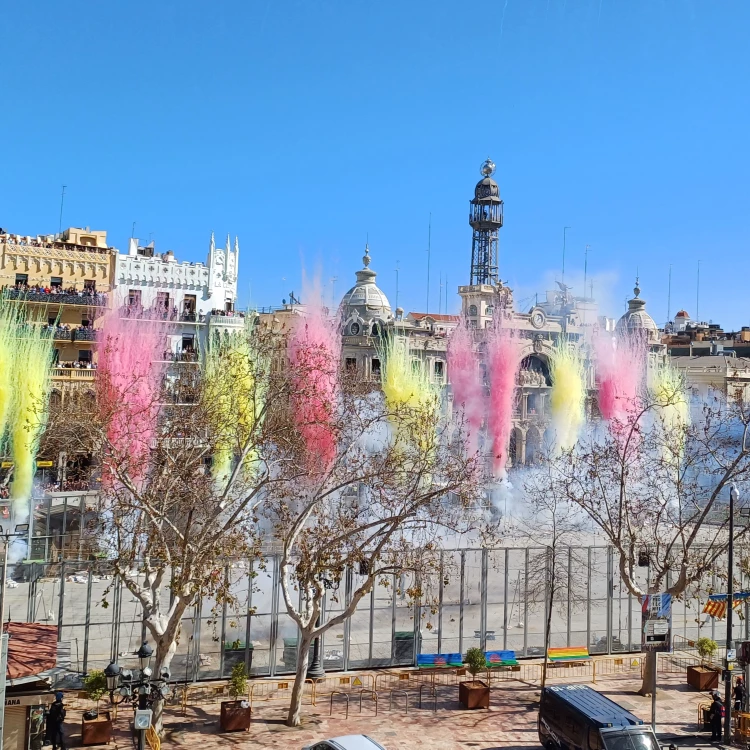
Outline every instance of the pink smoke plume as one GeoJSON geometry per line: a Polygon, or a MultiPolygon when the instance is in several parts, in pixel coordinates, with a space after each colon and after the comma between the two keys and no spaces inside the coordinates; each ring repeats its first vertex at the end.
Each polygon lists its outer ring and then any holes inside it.
{"type": "MultiPolygon", "coordinates": [[[[112,459],[115,464],[125,466],[128,476],[137,481],[143,478],[147,469],[151,445],[157,426],[159,396],[166,365],[163,360],[166,341],[164,324],[141,319],[121,318],[118,309],[105,314],[99,334],[100,346],[98,359],[97,402],[100,414],[107,424],[107,437],[112,450],[112,459]]],[[[112,481],[110,473],[105,470],[104,481],[112,481]]]]}
{"type": "Polygon", "coordinates": [[[305,443],[308,465],[312,471],[326,471],[331,465],[336,455],[337,441],[334,419],[339,390],[338,373],[341,357],[341,339],[337,325],[328,318],[327,312],[319,301],[308,306],[308,314],[297,319],[289,340],[289,354],[294,383],[293,403],[296,423],[305,443]]]}
{"type": "Polygon", "coordinates": [[[487,361],[490,384],[489,411],[489,431],[493,444],[493,474],[500,477],[504,472],[508,456],[508,449],[512,425],[516,380],[520,365],[519,352],[510,330],[498,327],[488,335],[487,348],[487,361]]]}
{"type": "Polygon", "coordinates": [[[472,331],[468,328],[466,320],[462,318],[458,326],[452,333],[448,342],[447,353],[448,368],[456,409],[462,409],[467,426],[467,441],[470,454],[476,452],[478,445],[478,438],[485,410],[484,399],[484,389],[478,359],[474,352],[472,331]]]}
{"type": "Polygon", "coordinates": [[[605,332],[598,332],[594,340],[594,348],[597,360],[598,380],[598,401],[601,414],[610,424],[618,429],[631,421],[638,407],[639,401],[639,391],[643,380],[646,360],[646,343],[638,333],[622,333],[614,337],[605,332]]]}

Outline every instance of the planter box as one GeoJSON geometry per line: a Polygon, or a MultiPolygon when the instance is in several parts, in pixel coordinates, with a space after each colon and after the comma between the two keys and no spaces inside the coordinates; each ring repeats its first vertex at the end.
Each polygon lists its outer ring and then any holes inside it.
{"type": "Polygon", "coordinates": [[[692,687],[703,692],[718,688],[719,677],[719,673],[715,668],[700,666],[689,666],[687,669],[687,683],[692,687]]]}
{"type": "Polygon", "coordinates": [[[249,730],[251,721],[251,706],[243,707],[240,701],[221,701],[220,727],[222,731],[226,732],[237,731],[245,731],[249,730]]]}
{"type": "Polygon", "coordinates": [[[478,680],[472,681],[459,682],[459,702],[465,709],[489,708],[490,698],[490,687],[485,683],[478,680]]]}
{"type": "Polygon", "coordinates": [[[81,744],[85,746],[107,744],[111,741],[113,730],[113,726],[110,713],[106,711],[100,711],[97,719],[89,720],[82,719],[81,728],[81,744]]]}

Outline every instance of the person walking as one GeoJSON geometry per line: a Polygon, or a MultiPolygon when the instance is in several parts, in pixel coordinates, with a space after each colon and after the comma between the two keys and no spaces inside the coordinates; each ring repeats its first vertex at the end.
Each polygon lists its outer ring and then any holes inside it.
{"type": "Polygon", "coordinates": [[[714,699],[709,711],[709,716],[712,733],[711,741],[721,741],[722,737],[722,722],[724,714],[724,706],[718,691],[714,695],[714,699]]]}
{"type": "Polygon", "coordinates": [[[55,700],[48,711],[46,723],[47,743],[52,745],[53,750],[58,750],[58,745],[61,750],[65,750],[65,744],[63,732],[63,724],[66,714],[63,702],[63,693],[59,691],[55,693],[55,700]]]}
{"type": "Polygon", "coordinates": [[[746,695],[746,688],[742,677],[738,677],[733,689],[734,705],[734,711],[737,712],[744,710],[746,695]]]}

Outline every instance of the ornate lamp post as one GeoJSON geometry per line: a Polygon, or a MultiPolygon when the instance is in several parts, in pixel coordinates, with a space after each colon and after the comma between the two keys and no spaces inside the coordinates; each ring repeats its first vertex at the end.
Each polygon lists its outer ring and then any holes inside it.
{"type": "Polygon", "coordinates": [[[138,750],[145,750],[145,732],[151,725],[153,714],[151,707],[155,699],[166,698],[169,693],[169,681],[171,674],[168,667],[163,668],[158,678],[152,679],[152,670],[150,666],[153,650],[149,644],[144,642],[135,654],[139,660],[139,674],[136,680],[131,670],[123,669],[115,662],[111,662],[104,670],[111,703],[116,706],[128,700],[134,703],[135,712],[134,725],[139,732],[138,750]],[[137,706],[133,697],[137,695],[137,706]]]}

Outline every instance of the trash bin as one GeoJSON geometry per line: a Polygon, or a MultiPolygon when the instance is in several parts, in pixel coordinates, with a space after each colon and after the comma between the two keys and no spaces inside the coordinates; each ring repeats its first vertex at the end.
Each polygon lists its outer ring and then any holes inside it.
{"type": "Polygon", "coordinates": [[[419,634],[416,651],[414,645],[415,636],[414,631],[396,631],[394,635],[393,652],[393,658],[396,664],[403,665],[413,665],[415,661],[415,655],[421,652],[421,631],[419,634]]]}

